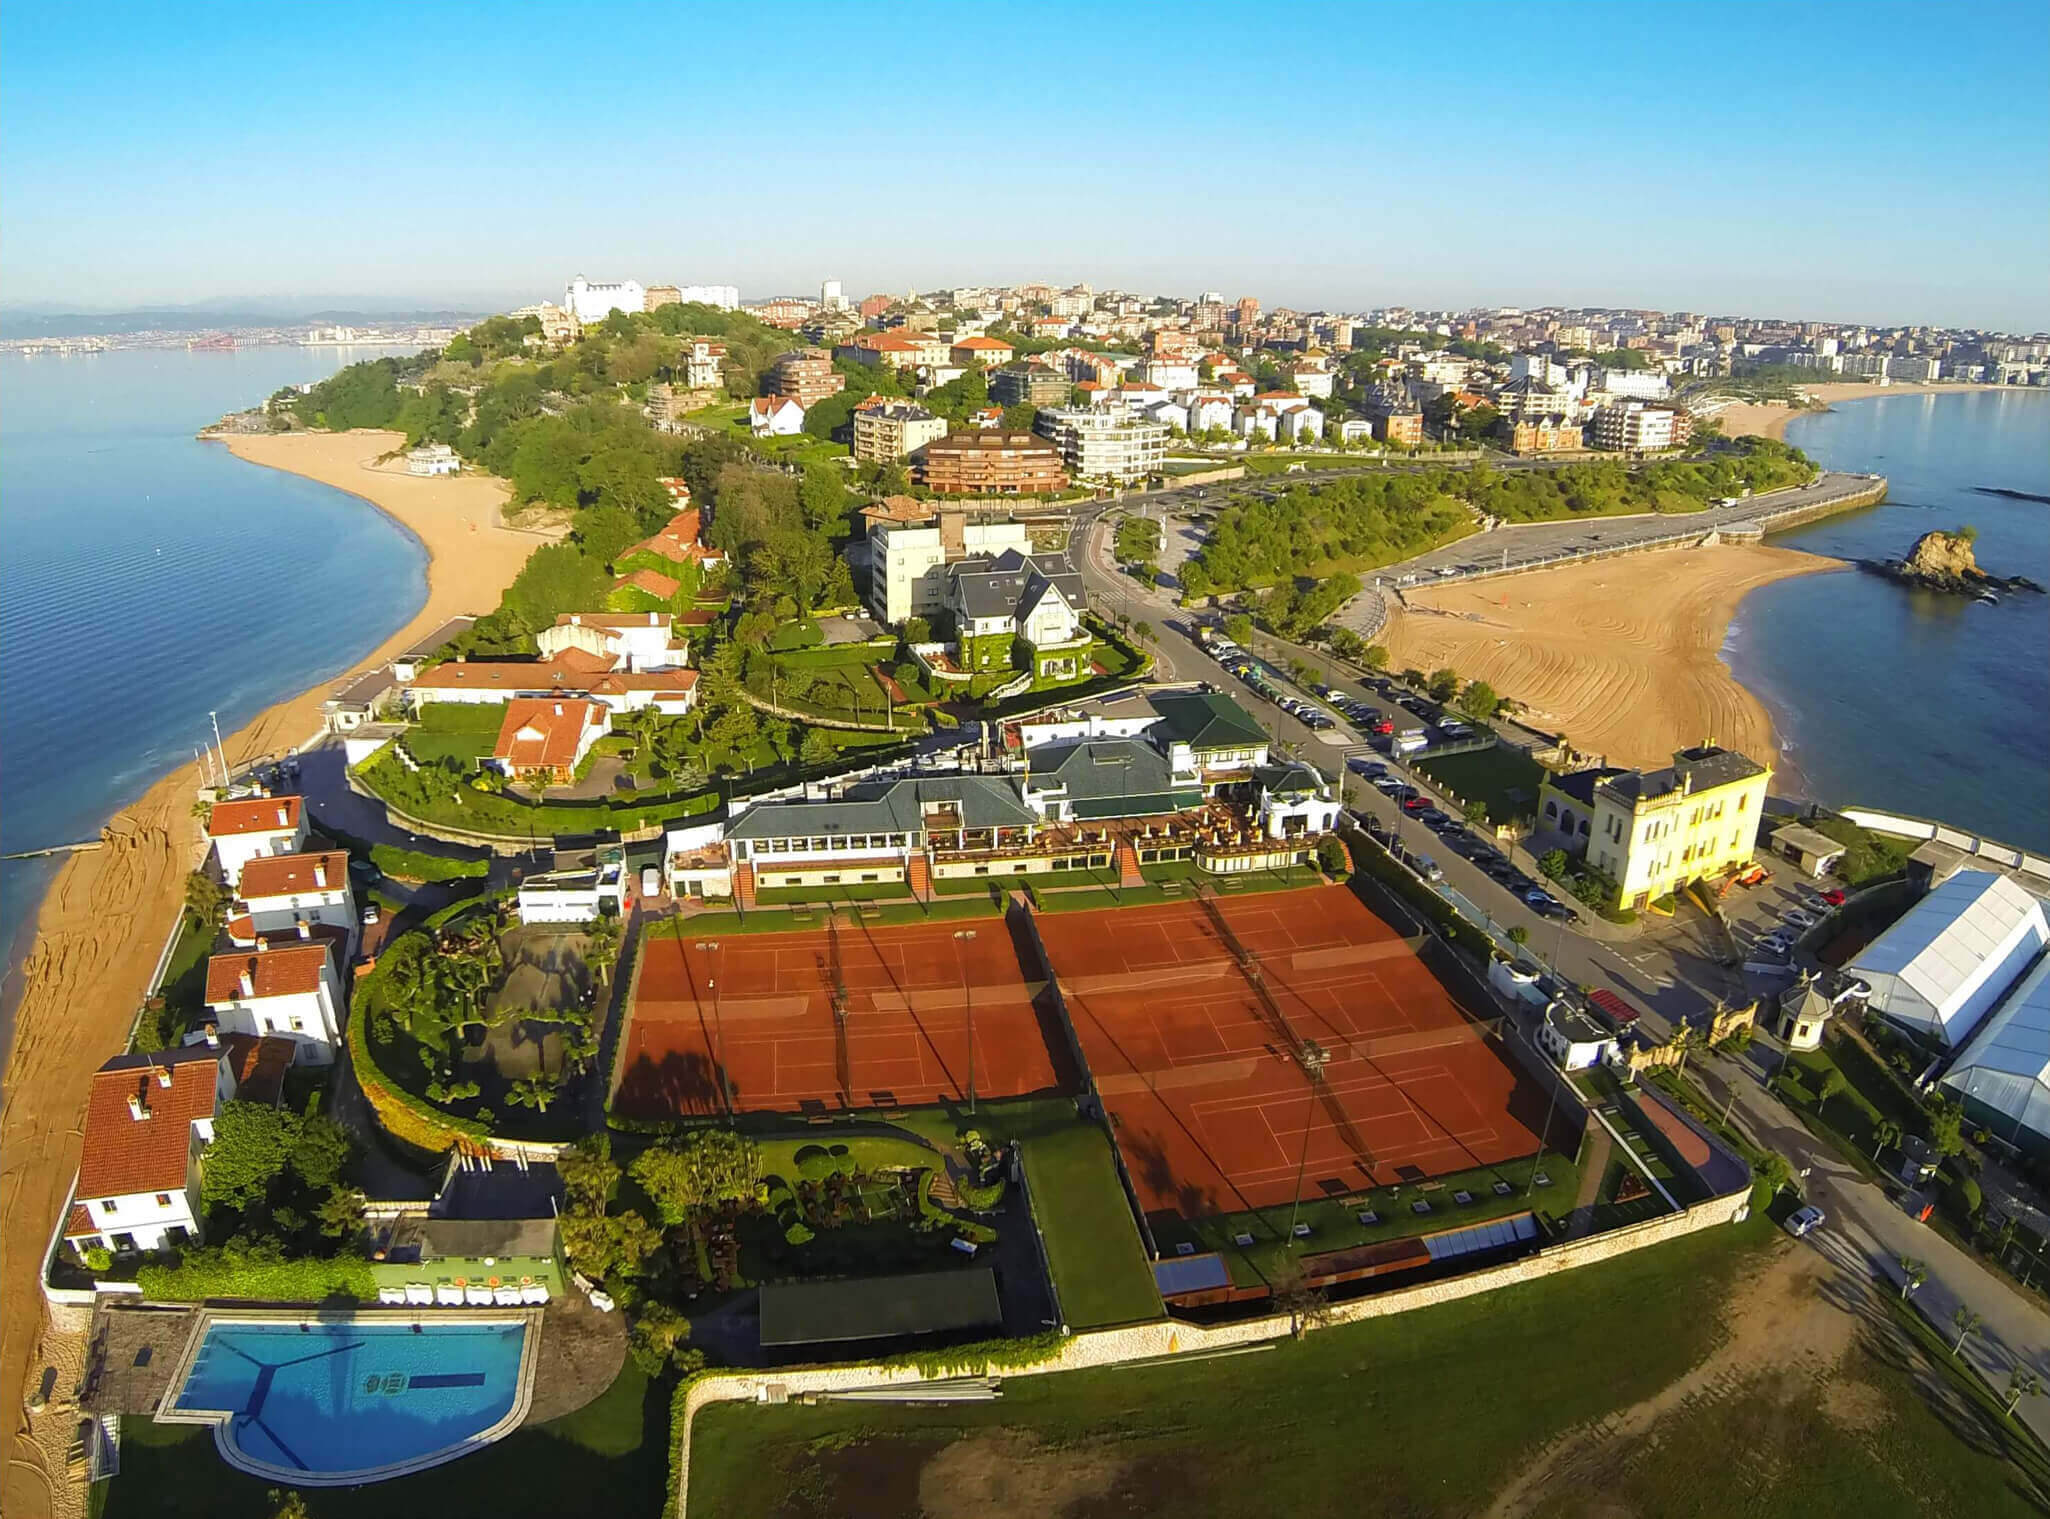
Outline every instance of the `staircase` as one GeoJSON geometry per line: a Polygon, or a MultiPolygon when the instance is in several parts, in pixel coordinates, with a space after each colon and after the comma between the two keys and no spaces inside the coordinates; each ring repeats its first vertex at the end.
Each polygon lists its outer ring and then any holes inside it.
{"type": "Polygon", "coordinates": [[[923,849],[912,851],[907,857],[906,880],[911,896],[922,902],[932,901],[933,893],[930,865],[923,849]]]}
{"type": "Polygon", "coordinates": [[[743,862],[733,868],[733,888],[736,905],[743,911],[752,910],[756,904],[755,870],[751,863],[743,862]]]}
{"type": "Polygon", "coordinates": [[[1115,852],[1120,888],[1130,888],[1145,884],[1136,848],[1129,837],[1120,837],[1115,852]]]}

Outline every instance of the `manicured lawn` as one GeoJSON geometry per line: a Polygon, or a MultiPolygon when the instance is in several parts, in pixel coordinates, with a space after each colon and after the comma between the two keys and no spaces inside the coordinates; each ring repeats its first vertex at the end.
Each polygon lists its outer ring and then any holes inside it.
{"type": "Polygon", "coordinates": [[[405,732],[404,743],[416,759],[425,762],[451,758],[466,765],[492,752],[507,709],[503,703],[477,704],[436,700],[423,706],[419,720],[405,732]]]}
{"type": "MultiPolygon", "coordinates": [[[[1723,1337],[1717,1308],[1725,1289],[1765,1261],[1775,1226],[1761,1209],[1753,1218],[1612,1261],[1456,1303],[1322,1332],[1259,1354],[1150,1367],[1006,1379],[1001,1402],[927,1409],[851,1404],[709,1407],[695,1422],[691,1511],[883,1519],[919,1514],[919,1468],[954,1440],[1019,1434],[1039,1443],[1007,1477],[1053,1484],[1077,1461],[1111,1482],[1102,1512],[1209,1516],[1362,1514],[1422,1519],[1480,1514],[1548,1443],[1652,1397],[1701,1362],[1723,1337]]],[[[1593,1451],[1599,1472],[1564,1471],[1536,1511],[1547,1518],[1602,1513],[1800,1519],[1823,1514],[1970,1516],[1979,1519],[2041,1514],[2046,1462],[1924,1340],[1921,1354],[1861,1329],[1825,1396],[1750,1384],[1707,1390],[1657,1420],[1651,1447],[1633,1441],[1593,1451]]]]}
{"type": "MultiPolygon", "coordinates": [[[[654,1516],[662,1508],[668,1468],[669,1385],[649,1382],[629,1358],[609,1390],[585,1408],[555,1421],[522,1429],[472,1455],[416,1475],[355,1489],[303,1489],[309,1512],[317,1519],[386,1519],[396,1515],[433,1515],[442,1519],[559,1519],[595,1512],[654,1516]]],[[[235,1471],[220,1460],[208,1427],[161,1424],[131,1416],[122,1422],[122,1470],[107,1492],[106,1519],[267,1519],[276,1508],[267,1495],[270,1484],[235,1471]]]]}
{"type": "Polygon", "coordinates": [[[1220,1252],[1237,1283],[1254,1287],[1271,1279],[1275,1266],[1285,1258],[1449,1230],[1531,1210],[1559,1224],[1571,1213],[1580,1175],[1571,1157],[1548,1151],[1542,1158],[1531,1157],[1432,1180],[1428,1191],[1411,1184],[1333,1199],[1318,1193],[1313,1175],[1305,1181],[1306,1194],[1298,1211],[1285,1206],[1195,1221],[1155,1223],[1155,1244],[1167,1254],[1182,1240],[1194,1243],[1199,1250],[1220,1252]],[[1313,1232],[1290,1248],[1290,1219],[1309,1226],[1313,1232]],[[1365,1210],[1378,1215],[1374,1225],[1361,1224],[1358,1215],[1365,1210]],[[1473,1201],[1460,1205],[1453,1194],[1465,1189],[1473,1201]],[[1533,1186],[1533,1172],[1543,1172],[1549,1185],[1533,1186]],[[1254,1243],[1242,1247],[1235,1242],[1240,1233],[1251,1235],[1254,1243]],[[1419,1199],[1431,1203],[1428,1214],[1413,1211],[1419,1199]],[[1495,1193],[1497,1182],[1510,1188],[1506,1196],[1495,1193]]]}
{"type": "Polygon", "coordinates": [[[1109,1140],[1096,1124],[1072,1117],[1065,1124],[1023,1142],[1023,1159],[1035,1217],[1043,1234],[1062,1314],[1070,1327],[1078,1330],[1157,1318],[1163,1309],[1127,1198],[1116,1174],[1109,1140]]]}
{"type": "MultiPolygon", "coordinates": [[[[650,930],[674,936],[702,937],[725,933],[762,933],[803,932],[823,928],[827,903],[822,893],[842,888],[810,888],[809,909],[761,905],[744,913],[723,910],[699,913],[650,930]]],[[[1003,908],[984,897],[963,897],[923,904],[912,901],[887,901],[874,905],[874,916],[861,918],[864,923],[887,925],[1000,916],[1003,908]]],[[[855,912],[854,906],[842,904],[842,914],[855,912]]]]}
{"type": "Polygon", "coordinates": [[[1466,801],[1480,801],[1488,808],[1488,820],[1497,824],[1513,821],[1533,822],[1536,816],[1539,788],[1548,772],[1524,753],[1499,744],[1490,749],[1445,756],[1420,762],[1416,768],[1466,801]]]}
{"type": "Polygon", "coordinates": [[[1831,1134],[1866,1167],[1874,1166],[1874,1125],[1882,1118],[1890,1119],[1911,1135],[1920,1135],[1926,1126],[1919,1106],[1864,1050],[1849,1039],[1829,1039],[1821,1049],[1791,1054],[1773,1088],[1777,1096],[1809,1120],[1811,1128],[1819,1127],[1831,1134]],[[1843,1076],[1846,1088],[1824,1103],[1820,1096],[1831,1072],[1843,1076]]]}
{"type": "Polygon", "coordinates": [[[175,1043],[185,1028],[200,1012],[204,1005],[207,964],[211,956],[214,936],[194,926],[189,919],[183,919],[170,959],[166,964],[160,990],[165,1000],[164,1026],[175,1043]]]}

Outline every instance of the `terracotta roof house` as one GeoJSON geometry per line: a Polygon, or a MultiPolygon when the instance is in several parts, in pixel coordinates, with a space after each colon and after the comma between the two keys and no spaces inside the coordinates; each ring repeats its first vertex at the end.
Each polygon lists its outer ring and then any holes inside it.
{"type": "Polygon", "coordinates": [[[565,785],[573,782],[575,769],[608,726],[607,708],[595,701],[517,699],[507,703],[507,712],[491,758],[509,776],[546,785],[565,785]]]}
{"type": "Polygon", "coordinates": [[[119,1251],[159,1249],[201,1237],[199,1157],[212,1136],[217,1102],[231,1087],[218,1050],[203,1044],[177,1050],[115,1057],[94,1074],[87,1098],[82,1153],[64,1234],[80,1248],[96,1245],[119,1251]]]}
{"type": "Polygon", "coordinates": [[[273,1036],[290,1042],[293,1058],[309,1065],[331,1064],[342,1028],[343,992],[329,943],[309,938],[277,947],[212,956],[208,963],[205,1001],[220,1032],[257,1037],[273,1036]]]}
{"type": "Polygon", "coordinates": [[[308,819],[299,796],[257,797],[215,802],[208,813],[207,832],[223,880],[236,881],[245,863],[259,856],[297,853],[304,846],[308,833],[308,819]]]}
{"type": "Polygon", "coordinates": [[[295,933],[303,926],[326,925],[345,930],[351,950],[359,924],[348,874],[348,855],[339,850],[322,853],[259,857],[246,863],[240,874],[236,890],[248,921],[245,929],[253,935],[295,933]]]}

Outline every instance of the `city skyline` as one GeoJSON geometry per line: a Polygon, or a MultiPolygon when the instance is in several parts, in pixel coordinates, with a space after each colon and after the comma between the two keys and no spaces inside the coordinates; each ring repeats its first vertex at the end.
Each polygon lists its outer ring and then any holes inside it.
{"type": "Polygon", "coordinates": [[[6,17],[0,66],[12,118],[0,155],[9,305],[85,310],[289,298],[345,289],[382,305],[497,309],[550,295],[568,275],[737,284],[748,299],[841,279],[850,293],[1048,278],[1188,297],[1211,287],[1306,309],[1597,306],[1860,323],[2044,330],[2050,206],[2037,150],[2050,119],[2012,38],[2041,32],[2050,5],[2017,2],[1948,16],[1938,32],[1914,8],[1878,7],[1845,36],[1834,8],[1606,10],[1578,36],[1547,9],[1470,8],[1427,27],[1404,15],[1311,7],[1285,37],[1219,44],[1227,13],[1198,6],[1164,33],[1153,19],[1041,6],[1032,34],[1086,37],[1087,48],[1025,52],[912,24],[832,85],[779,65],[772,41],[810,35],[829,48],[843,17],[799,6],[776,26],[617,7],[524,10],[516,33],[469,11],[360,8],[343,15],[211,11],[175,24],[144,10],[6,17]],[[1972,97],[2003,102],[1998,134],[1963,108],[1905,109],[1931,78],[1970,79],[1972,97]],[[623,90],[616,58],[658,56],[670,46],[685,65],[623,90]],[[193,68],[219,73],[222,89],[192,92],[193,68]]]}

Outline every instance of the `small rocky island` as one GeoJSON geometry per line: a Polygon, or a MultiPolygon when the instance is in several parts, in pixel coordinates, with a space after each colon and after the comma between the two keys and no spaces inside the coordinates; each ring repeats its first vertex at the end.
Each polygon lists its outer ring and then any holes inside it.
{"type": "Polygon", "coordinates": [[[1955,531],[1934,530],[1919,537],[1905,560],[1860,560],[1861,568],[1914,588],[1984,599],[1995,599],[1994,592],[2043,591],[2043,586],[2024,576],[2005,577],[1986,573],[1976,564],[1974,548],[1976,533],[1966,526],[1955,531]]]}

